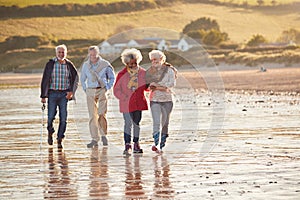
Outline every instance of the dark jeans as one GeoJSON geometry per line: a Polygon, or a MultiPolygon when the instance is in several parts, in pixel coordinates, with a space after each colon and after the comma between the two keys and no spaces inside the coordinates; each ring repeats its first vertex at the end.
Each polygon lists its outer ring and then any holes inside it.
{"type": "Polygon", "coordinates": [[[138,111],[140,110],[128,113],[123,113],[124,123],[124,139],[125,143],[130,143],[131,141],[131,131],[133,125],[133,136],[134,134],[133,142],[137,142],[139,141],[140,129],[139,123],[140,123],[142,116],[142,111],[138,111]]]}
{"type": "Polygon", "coordinates": [[[48,118],[47,129],[49,133],[54,133],[55,131],[54,127],[53,126],[53,122],[55,118],[57,111],[57,106],[59,110],[59,126],[57,134],[57,139],[61,139],[65,137],[64,133],[65,133],[67,122],[67,105],[68,101],[66,98],[67,92],[65,91],[49,91],[48,102],[48,118]]]}

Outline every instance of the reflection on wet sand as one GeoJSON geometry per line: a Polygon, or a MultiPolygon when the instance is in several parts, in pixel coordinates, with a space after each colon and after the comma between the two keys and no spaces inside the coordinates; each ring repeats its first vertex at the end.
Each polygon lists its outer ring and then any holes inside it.
{"type": "Polygon", "coordinates": [[[133,157],[127,156],[125,158],[125,173],[126,177],[125,184],[125,193],[126,199],[147,199],[147,197],[143,188],[142,175],[140,167],[140,157],[143,155],[134,155],[133,157]],[[132,163],[133,161],[133,165],[132,163]]]}
{"type": "Polygon", "coordinates": [[[107,181],[108,177],[108,170],[107,147],[103,147],[100,153],[98,147],[94,147],[91,152],[90,165],[91,168],[89,190],[89,196],[94,199],[108,199],[109,193],[109,186],[107,181]]]}
{"type": "Polygon", "coordinates": [[[170,167],[167,161],[167,158],[162,155],[160,156],[159,157],[158,155],[153,157],[154,171],[154,176],[155,178],[153,191],[154,193],[154,199],[160,199],[164,198],[169,199],[173,199],[174,197],[174,190],[169,179],[170,171],[170,167]]]}
{"type": "Polygon", "coordinates": [[[49,177],[47,177],[48,182],[45,186],[44,193],[44,198],[47,199],[56,199],[75,198],[77,197],[77,193],[76,189],[72,188],[70,179],[69,174],[68,161],[64,152],[62,149],[58,149],[57,152],[57,160],[55,157],[53,152],[53,148],[49,148],[48,151],[48,157],[49,173],[49,177]]]}
{"type": "MultiPolygon", "coordinates": [[[[107,162],[105,149],[100,146],[97,152],[86,148],[86,142],[90,139],[84,128],[80,129],[76,127],[86,127],[87,116],[76,110],[79,114],[77,119],[70,114],[68,130],[67,147],[61,152],[57,152],[56,146],[48,149],[46,133],[42,138],[42,143],[40,143],[41,125],[41,112],[40,105],[32,98],[38,96],[38,89],[6,89],[0,90],[1,101],[0,106],[0,175],[1,179],[0,188],[0,199],[80,199],[139,199],[136,196],[146,199],[224,199],[299,199],[300,193],[300,148],[299,144],[300,134],[300,95],[267,95],[252,93],[239,94],[233,93],[226,93],[226,110],[223,131],[216,137],[218,141],[211,152],[202,158],[199,151],[204,145],[211,127],[212,106],[216,104],[216,112],[218,107],[218,102],[214,101],[209,94],[200,92],[195,96],[176,91],[179,103],[175,104],[171,129],[172,134],[165,151],[162,155],[158,155],[150,150],[152,138],[148,133],[153,128],[145,122],[152,120],[151,113],[145,111],[142,139],[149,148],[144,152],[143,157],[135,158],[133,154],[126,160],[122,155],[123,146],[120,123],[122,119],[118,113],[118,102],[111,101],[110,108],[113,112],[108,117],[111,125],[110,144],[107,148],[107,162]],[[188,102],[194,102],[201,113],[197,117],[197,130],[193,129],[194,106],[186,106],[188,102]]],[[[77,100],[83,102],[84,95],[77,100]]]]}

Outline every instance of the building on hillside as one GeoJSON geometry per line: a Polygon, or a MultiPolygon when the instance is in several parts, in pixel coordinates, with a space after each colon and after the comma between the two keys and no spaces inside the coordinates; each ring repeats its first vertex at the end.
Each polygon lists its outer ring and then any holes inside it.
{"type": "Polygon", "coordinates": [[[179,41],[177,47],[178,45],[177,49],[181,51],[187,51],[196,46],[197,46],[201,45],[196,41],[190,38],[186,37],[182,37],[179,41]]]}
{"type": "Polygon", "coordinates": [[[163,51],[166,50],[170,51],[172,50],[187,51],[193,47],[199,45],[195,40],[188,38],[182,37],[181,39],[177,40],[168,40],[161,38],[153,38],[135,39],[120,41],[113,41],[115,42],[106,41],[102,42],[99,47],[100,49],[100,53],[103,54],[118,54],[122,52],[125,48],[135,48],[142,49],[147,48],[158,49],[163,51]]]}

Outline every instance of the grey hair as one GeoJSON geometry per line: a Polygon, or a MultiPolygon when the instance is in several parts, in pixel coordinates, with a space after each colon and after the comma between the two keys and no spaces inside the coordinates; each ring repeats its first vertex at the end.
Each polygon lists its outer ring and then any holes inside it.
{"type": "Polygon", "coordinates": [[[67,48],[65,44],[62,44],[55,47],[56,54],[57,52],[58,54],[58,50],[62,48],[62,50],[63,48],[66,55],[67,51],[67,48]]]}
{"type": "Polygon", "coordinates": [[[150,60],[153,58],[162,59],[160,60],[164,63],[166,61],[166,57],[164,53],[162,51],[158,50],[151,50],[153,51],[149,52],[149,56],[150,60]]]}
{"type": "Polygon", "coordinates": [[[142,60],[142,55],[140,51],[134,48],[129,48],[131,49],[126,49],[122,52],[121,57],[122,62],[125,66],[126,65],[131,61],[129,60],[136,59],[137,64],[139,64],[142,60]]]}
{"type": "Polygon", "coordinates": [[[100,54],[100,51],[98,46],[91,46],[88,48],[88,52],[92,51],[93,50],[94,50],[98,53],[96,54],[100,54]]]}
{"type": "Polygon", "coordinates": [[[95,56],[99,58],[101,57],[100,54],[100,50],[98,46],[94,45],[92,47],[91,45],[88,49],[88,54],[90,57],[90,52],[92,51],[96,51],[97,55],[95,56]]]}

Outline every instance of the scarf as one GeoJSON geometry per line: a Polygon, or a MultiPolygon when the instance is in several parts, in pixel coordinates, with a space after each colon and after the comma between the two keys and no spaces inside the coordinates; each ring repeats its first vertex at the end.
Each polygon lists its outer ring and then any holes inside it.
{"type": "Polygon", "coordinates": [[[131,91],[135,91],[138,87],[138,72],[139,68],[135,69],[132,69],[128,67],[126,67],[128,74],[129,72],[130,78],[130,79],[127,85],[128,89],[133,90],[131,91]]]}
{"type": "MultiPolygon", "coordinates": [[[[96,82],[97,80],[99,82],[101,78],[99,76],[100,71],[104,68],[110,65],[105,61],[100,58],[99,58],[97,62],[94,64],[90,62],[92,61],[88,60],[88,68],[90,72],[91,76],[92,82],[96,82]]],[[[101,87],[103,86],[100,82],[101,87]]]]}
{"type": "Polygon", "coordinates": [[[151,66],[147,71],[146,76],[146,80],[147,84],[149,84],[153,82],[157,83],[161,81],[164,77],[168,70],[168,68],[170,68],[174,71],[175,75],[175,78],[177,78],[177,69],[170,64],[168,63],[164,63],[160,69],[158,69],[155,67],[151,66]]]}

